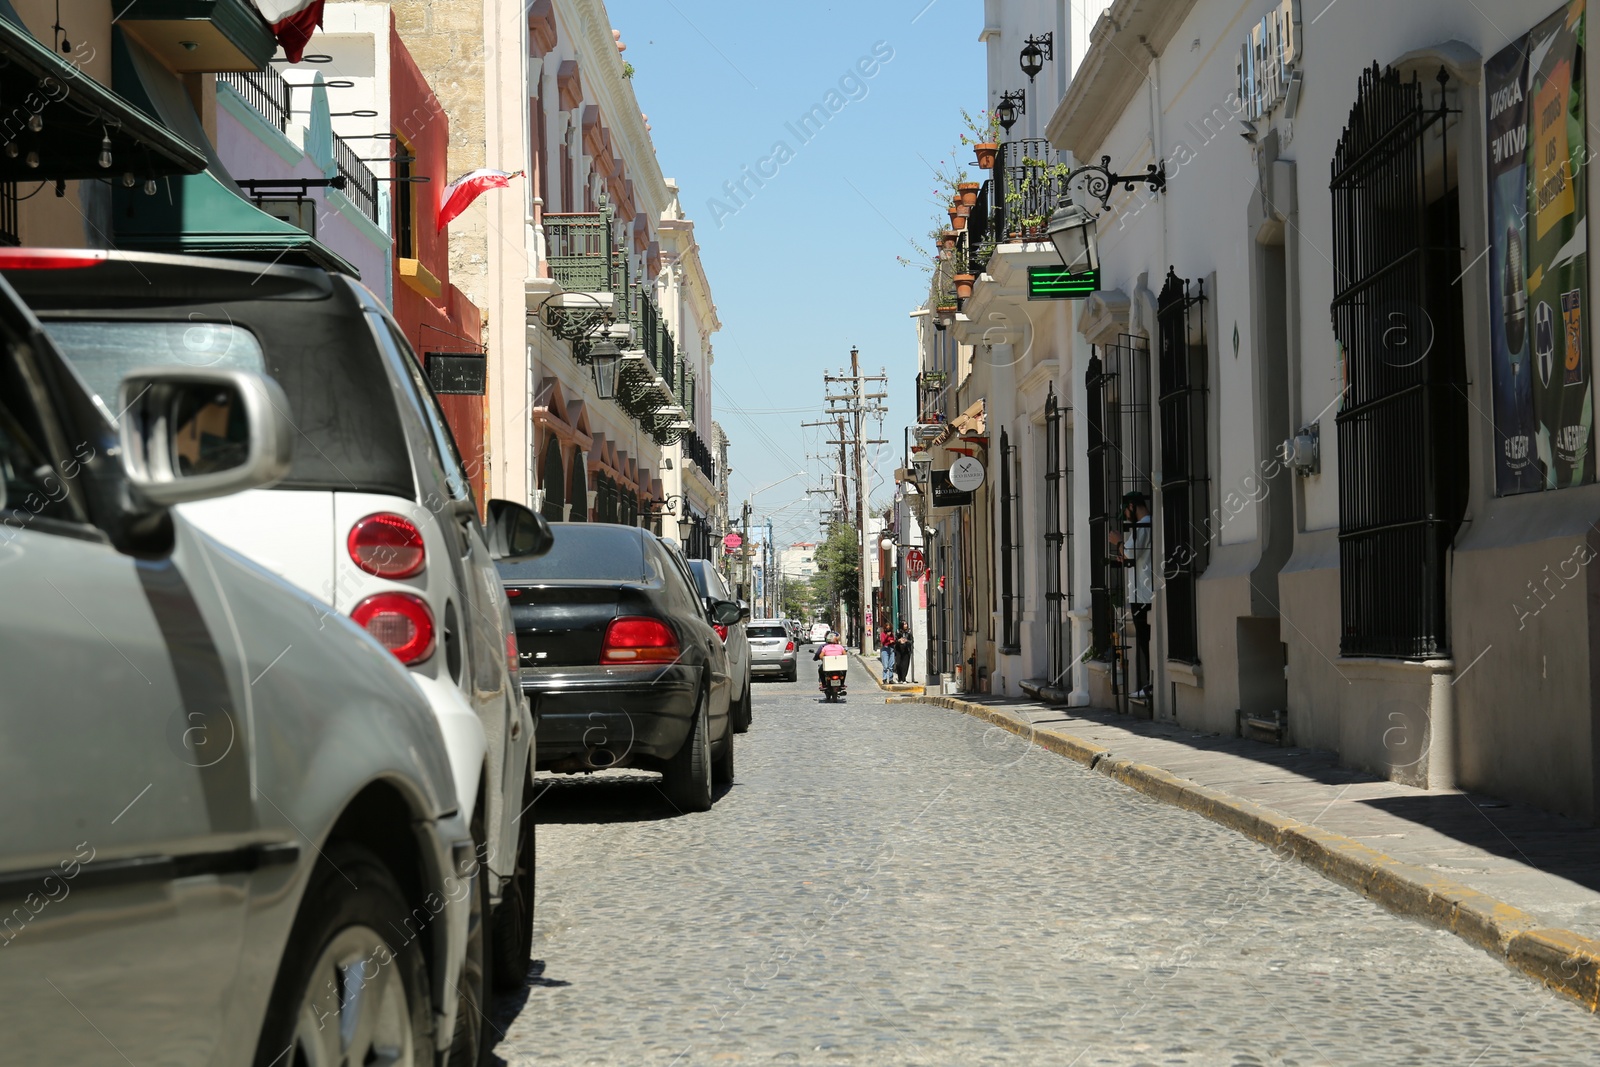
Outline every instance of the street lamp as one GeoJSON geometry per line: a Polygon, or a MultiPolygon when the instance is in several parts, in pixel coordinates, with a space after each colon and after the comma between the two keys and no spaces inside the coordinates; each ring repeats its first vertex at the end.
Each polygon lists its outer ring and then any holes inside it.
{"type": "Polygon", "coordinates": [[[1015,124],[1019,114],[1026,114],[1025,91],[1018,90],[1003,92],[999,102],[995,109],[995,114],[1000,124],[1008,135],[1011,129],[1015,124]]]}
{"type": "Polygon", "coordinates": [[[592,363],[598,399],[615,399],[618,370],[622,356],[621,351],[616,344],[607,337],[603,337],[590,347],[588,354],[592,363]]]}
{"type": "Polygon", "coordinates": [[[677,526],[680,543],[687,548],[691,539],[695,525],[693,517],[687,513],[678,519],[677,526]]]}
{"type": "Polygon", "coordinates": [[[1053,31],[1043,35],[1026,37],[1025,45],[1020,54],[1021,69],[1028,77],[1031,85],[1042,68],[1044,61],[1053,59],[1053,31]]]}
{"type": "Polygon", "coordinates": [[[1071,273],[1082,273],[1098,269],[1098,255],[1095,218],[1077,204],[1069,201],[1053,213],[1046,226],[1047,233],[1067,271],[1071,273]]]}

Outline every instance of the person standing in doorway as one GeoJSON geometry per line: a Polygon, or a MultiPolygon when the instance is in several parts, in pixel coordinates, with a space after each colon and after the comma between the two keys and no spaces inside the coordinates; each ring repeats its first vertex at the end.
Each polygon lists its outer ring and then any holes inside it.
{"type": "Polygon", "coordinates": [[[899,682],[904,683],[908,681],[913,650],[913,639],[909,626],[902,626],[894,641],[895,669],[899,682]]]}
{"type": "Polygon", "coordinates": [[[884,682],[893,681],[895,664],[895,635],[891,626],[885,625],[878,636],[881,671],[881,677],[884,682]]]}
{"type": "Polygon", "coordinates": [[[1132,684],[1134,699],[1147,699],[1150,694],[1150,669],[1149,650],[1151,631],[1148,617],[1153,599],[1153,534],[1148,497],[1142,492],[1134,491],[1124,494],[1122,514],[1124,532],[1110,531],[1107,537],[1117,552],[1117,560],[1127,569],[1126,598],[1136,633],[1135,679],[1132,684]]]}

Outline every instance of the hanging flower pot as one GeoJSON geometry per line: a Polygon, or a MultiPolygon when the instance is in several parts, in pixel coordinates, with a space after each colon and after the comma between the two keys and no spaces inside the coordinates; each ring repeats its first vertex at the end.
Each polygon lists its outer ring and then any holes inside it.
{"type": "Polygon", "coordinates": [[[997,143],[979,143],[974,146],[977,159],[977,165],[982,169],[988,170],[994,167],[995,161],[999,146],[997,143]]]}
{"type": "Polygon", "coordinates": [[[964,206],[952,216],[952,228],[957,231],[961,231],[966,228],[967,220],[967,210],[964,206]]]}
{"type": "Polygon", "coordinates": [[[941,235],[940,242],[942,248],[948,250],[954,250],[958,235],[954,229],[945,230],[941,235]]]}
{"type": "Polygon", "coordinates": [[[956,219],[958,214],[958,209],[953,203],[947,210],[949,217],[951,227],[954,228],[956,219]]]}
{"type": "Polygon", "coordinates": [[[971,297],[975,280],[975,275],[968,273],[954,274],[955,291],[958,299],[965,300],[971,297]]]}
{"type": "Polygon", "coordinates": [[[961,203],[969,208],[975,205],[980,189],[980,184],[976,182],[965,182],[957,185],[957,189],[960,196],[961,203]]]}

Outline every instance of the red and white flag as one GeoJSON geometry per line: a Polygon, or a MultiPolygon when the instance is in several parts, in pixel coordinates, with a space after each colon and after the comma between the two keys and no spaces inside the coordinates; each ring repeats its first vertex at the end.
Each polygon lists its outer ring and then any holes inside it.
{"type": "Polygon", "coordinates": [[[301,61],[308,43],[314,33],[322,25],[324,0],[254,0],[256,7],[271,27],[274,35],[290,61],[296,63],[301,61]]]}
{"type": "Polygon", "coordinates": [[[463,213],[483,192],[492,189],[509,187],[510,179],[524,174],[521,170],[510,172],[489,168],[481,168],[470,172],[449,185],[442,190],[436,228],[441,231],[452,221],[463,213]]]}

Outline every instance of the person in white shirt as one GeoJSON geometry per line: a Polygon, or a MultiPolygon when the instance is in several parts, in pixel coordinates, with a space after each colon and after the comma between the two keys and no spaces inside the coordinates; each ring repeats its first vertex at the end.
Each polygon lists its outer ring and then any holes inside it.
{"type": "Polygon", "coordinates": [[[1149,654],[1150,634],[1149,612],[1153,599],[1153,533],[1148,499],[1143,492],[1133,491],[1125,494],[1122,500],[1122,519],[1126,534],[1111,530],[1107,537],[1117,551],[1117,560],[1127,569],[1126,598],[1134,624],[1137,642],[1135,699],[1149,698],[1150,672],[1149,654]]]}

